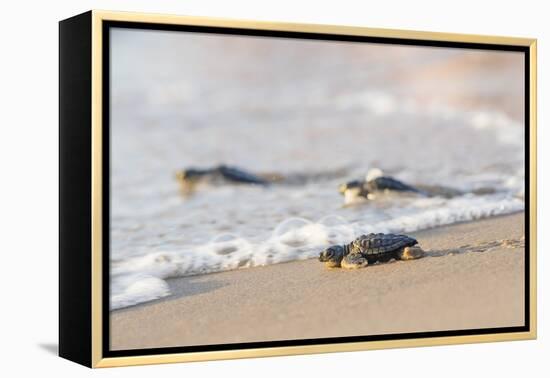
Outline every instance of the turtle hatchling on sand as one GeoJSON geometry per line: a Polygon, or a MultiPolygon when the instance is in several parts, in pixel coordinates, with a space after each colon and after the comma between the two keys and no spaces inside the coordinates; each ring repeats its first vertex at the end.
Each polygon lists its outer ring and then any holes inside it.
{"type": "Polygon", "coordinates": [[[319,256],[319,261],[324,262],[326,266],[331,268],[340,267],[347,269],[355,269],[365,267],[370,264],[377,262],[386,262],[392,259],[401,260],[407,260],[416,259],[424,256],[424,252],[418,245],[417,240],[406,235],[375,233],[360,236],[348,244],[342,245],[334,245],[321,252],[319,256]]]}

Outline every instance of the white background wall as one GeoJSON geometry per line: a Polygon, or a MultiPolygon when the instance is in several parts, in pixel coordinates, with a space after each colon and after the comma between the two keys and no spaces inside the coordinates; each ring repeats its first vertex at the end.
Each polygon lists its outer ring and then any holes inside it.
{"type": "Polygon", "coordinates": [[[0,374],[5,377],[51,375],[77,377],[95,373],[54,356],[57,340],[58,147],[57,108],[58,21],[93,8],[311,23],[323,23],[437,31],[534,37],[539,39],[539,283],[539,341],[532,341],[332,354],[127,368],[95,371],[101,377],[121,376],[250,376],[255,375],[279,377],[297,374],[319,375],[456,377],[475,376],[547,376],[550,371],[550,348],[547,304],[549,280],[548,238],[544,236],[550,226],[550,207],[544,192],[549,190],[547,163],[550,153],[545,147],[550,141],[547,127],[549,99],[548,78],[550,59],[550,29],[544,1],[422,1],[329,1],[224,1],[207,0],[153,1],[21,1],[3,2],[1,28],[0,91],[2,95],[0,138],[0,221],[0,286],[2,294],[0,308],[0,374]]]}

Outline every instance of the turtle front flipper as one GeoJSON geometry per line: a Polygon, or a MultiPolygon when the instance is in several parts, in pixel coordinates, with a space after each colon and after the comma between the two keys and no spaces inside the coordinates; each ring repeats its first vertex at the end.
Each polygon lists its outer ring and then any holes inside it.
{"type": "Polygon", "coordinates": [[[400,260],[410,260],[417,259],[422,257],[426,254],[425,253],[421,247],[417,246],[407,246],[396,253],[397,258],[400,260]]]}
{"type": "Polygon", "coordinates": [[[357,269],[366,267],[368,264],[368,260],[360,254],[352,253],[347,255],[342,259],[341,263],[341,267],[345,269],[357,269]]]}

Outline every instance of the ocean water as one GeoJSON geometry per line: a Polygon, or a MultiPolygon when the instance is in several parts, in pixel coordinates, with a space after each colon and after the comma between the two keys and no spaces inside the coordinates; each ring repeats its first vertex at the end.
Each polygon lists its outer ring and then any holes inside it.
{"type": "Polygon", "coordinates": [[[111,271],[111,309],[122,308],[170,295],[167,278],[253,267],[315,257],[327,245],[345,243],[365,232],[408,232],[524,210],[523,60],[521,54],[467,50],[219,36],[117,29],[111,36],[111,271]],[[205,187],[191,196],[182,196],[174,176],[177,170],[189,167],[208,167],[220,164],[233,165],[254,172],[278,172],[282,174],[340,173],[295,185],[205,187]],[[376,167],[410,184],[443,185],[462,190],[467,194],[452,198],[385,195],[361,205],[344,207],[337,185],[348,180],[363,178],[369,169],[376,167]],[[493,188],[493,194],[475,195],[467,192],[481,188],[493,188]]]}

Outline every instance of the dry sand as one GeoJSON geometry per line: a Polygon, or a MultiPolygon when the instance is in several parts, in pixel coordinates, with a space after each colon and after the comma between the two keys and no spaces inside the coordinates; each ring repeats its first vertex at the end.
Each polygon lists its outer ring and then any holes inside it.
{"type": "Polygon", "coordinates": [[[170,280],[172,297],[116,311],[111,314],[111,346],[112,350],[295,339],[497,327],[518,326],[524,325],[524,214],[520,213],[413,233],[429,255],[421,260],[393,262],[370,266],[358,271],[327,270],[316,259],[170,280]]]}

